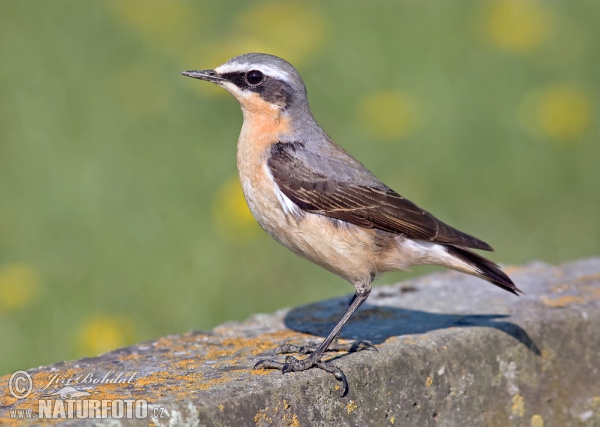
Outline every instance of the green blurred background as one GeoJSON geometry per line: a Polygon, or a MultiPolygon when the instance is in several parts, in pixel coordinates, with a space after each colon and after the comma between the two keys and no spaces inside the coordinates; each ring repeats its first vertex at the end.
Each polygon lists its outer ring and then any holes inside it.
{"type": "MultiPolygon", "coordinates": [[[[492,259],[511,265],[541,260],[553,263],[600,253],[600,155],[598,110],[600,106],[600,1],[540,2],[522,0],[425,2],[403,1],[262,2],[169,0],[63,1],[3,0],[0,9],[0,374],[62,360],[94,355],[127,344],[195,329],[207,329],[225,321],[352,292],[349,284],[281,248],[255,225],[244,203],[236,176],[235,147],[242,119],[238,105],[230,95],[210,85],[178,75],[181,70],[213,68],[232,56],[254,50],[280,55],[296,65],[305,79],[314,115],[327,132],[393,188],[456,227],[484,239],[497,249],[492,259]]],[[[378,283],[390,283],[409,276],[390,273],[378,283]]]]}

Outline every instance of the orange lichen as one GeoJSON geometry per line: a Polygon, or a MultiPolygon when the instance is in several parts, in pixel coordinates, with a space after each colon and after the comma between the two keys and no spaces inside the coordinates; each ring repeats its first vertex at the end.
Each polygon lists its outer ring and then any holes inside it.
{"type": "Polygon", "coordinates": [[[263,334],[259,335],[265,339],[270,339],[277,342],[288,340],[297,339],[314,338],[314,336],[300,332],[293,331],[289,329],[283,329],[263,334]]]}
{"type": "Polygon", "coordinates": [[[252,375],[268,375],[272,372],[276,372],[278,371],[267,369],[253,369],[251,372],[252,375]]]}
{"type": "Polygon", "coordinates": [[[268,422],[266,423],[272,424],[273,420],[267,414],[267,412],[269,408],[268,407],[266,408],[260,409],[258,413],[254,416],[254,422],[258,425],[261,423],[268,422]]]}
{"type": "Polygon", "coordinates": [[[197,358],[190,358],[186,359],[180,360],[174,363],[178,368],[185,369],[195,369],[199,368],[199,363],[197,358]]]}
{"type": "Polygon", "coordinates": [[[283,415],[283,420],[285,424],[286,425],[290,427],[300,427],[300,423],[296,414],[287,414],[287,413],[283,415]]]}
{"type": "Polygon", "coordinates": [[[512,266],[507,266],[503,267],[503,271],[507,274],[510,275],[520,271],[522,271],[526,269],[526,267],[520,266],[516,266],[510,265],[512,266]]]}
{"type": "Polygon", "coordinates": [[[119,355],[118,358],[121,362],[132,361],[133,361],[144,358],[143,357],[143,356],[139,354],[135,354],[131,353],[133,354],[121,355],[119,355]]]}
{"type": "Polygon", "coordinates": [[[230,338],[223,340],[222,345],[227,346],[233,346],[235,350],[239,350],[241,348],[249,350],[251,355],[256,355],[272,349],[273,347],[273,342],[269,340],[268,342],[261,338],[253,338],[249,339],[245,338],[241,338],[230,338]]]}
{"type": "Polygon", "coordinates": [[[558,298],[551,298],[545,296],[541,298],[543,304],[549,307],[556,308],[564,307],[573,304],[581,304],[585,302],[585,300],[583,297],[579,296],[566,295],[558,298]]]}
{"type": "Polygon", "coordinates": [[[347,413],[350,414],[355,411],[358,407],[358,406],[352,399],[346,406],[347,413]]]}
{"type": "Polygon", "coordinates": [[[197,384],[196,387],[197,389],[205,391],[210,389],[214,387],[231,381],[233,376],[226,374],[220,377],[211,379],[207,379],[197,384]]]}
{"type": "Polygon", "coordinates": [[[589,293],[587,294],[594,299],[600,299],[600,288],[590,288],[588,289],[585,290],[589,293]]]}
{"type": "Polygon", "coordinates": [[[585,282],[600,281],[600,273],[596,274],[586,275],[584,275],[577,278],[577,281],[580,282],[585,282]]]}
{"type": "Polygon", "coordinates": [[[550,288],[552,292],[557,293],[561,293],[571,288],[570,284],[565,283],[561,283],[561,284],[551,286],[550,288]]]}
{"type": "Polygon", "coordinates": [[[300,427],[300,423],[297,415],[292,412],[290,403],[284,399],[281,404],[274,407],[267,407],[260,409],[258,413],[255,414],[254,421],[256,425],[283,425],[291,427],[300,427]]]}

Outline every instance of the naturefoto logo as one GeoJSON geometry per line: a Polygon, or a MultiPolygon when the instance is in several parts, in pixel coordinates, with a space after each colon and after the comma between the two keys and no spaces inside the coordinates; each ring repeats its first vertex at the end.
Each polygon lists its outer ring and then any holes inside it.
{"type": "Polygon", "coordinates": [[[43,387],[37,389],[37,396],[33,395],[34,385],[31,375],[25,371],[17,371],[10,376],[8,386],[9,394],[20,401],[37,397],[37,413],[32,409],[10,409],[10,418],[19,419],[142,419],[151,418],[158,419],[166,417],[166,410],[161,407],[149,407],[147,401],[142,399],[100,399],[101,396],[94,396],[94,387],[101,384],[129,385],[134,383],[136,373],[131,374],[119,373],[112,370],[102,375],[94,373],[89,373],[73,376],[67,376],[57,373],[49,376],[43,387]]]}

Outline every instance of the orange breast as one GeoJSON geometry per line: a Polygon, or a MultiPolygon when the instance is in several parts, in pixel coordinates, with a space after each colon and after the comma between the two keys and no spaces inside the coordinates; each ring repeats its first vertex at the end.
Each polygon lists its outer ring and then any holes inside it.
{"type": "Polygon", "coordinates": [[[290,132],[290,120],[286,113],[278,107],[266,102],[257,93],[253,93],[246,96],[240,100],[244,117],[244,124],[240,138],[244,137],[246,143],[253,145],[257,149],[265,149],[273,143],[279,140],[281,136],[290,132]]]}

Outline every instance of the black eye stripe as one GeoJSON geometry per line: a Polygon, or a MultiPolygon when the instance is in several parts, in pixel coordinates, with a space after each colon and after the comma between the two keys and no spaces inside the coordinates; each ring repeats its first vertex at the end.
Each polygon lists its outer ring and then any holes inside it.
{"type": "Polygon", "coordinates": [[[221,74],[220,76],[243,90],[248,90],[259,94],[265,101],[285,107],[291,103],[294,91],[290,84],[274,77],[268,77],[261,72],[262,80],[257,84],[248,83],[248,73],[259,70],[250,70],[245,72],[240,71],[221,74]]]}
{"type": "Polygon", "coordinates": [[[248,86],[248,85],[245,78],[245,73],[235,72],[231,72],[233,73],[225,73],[221,74],[221,77],[229,81],[237,86],[241,88],[248,86]]]}

